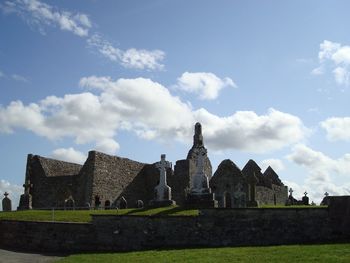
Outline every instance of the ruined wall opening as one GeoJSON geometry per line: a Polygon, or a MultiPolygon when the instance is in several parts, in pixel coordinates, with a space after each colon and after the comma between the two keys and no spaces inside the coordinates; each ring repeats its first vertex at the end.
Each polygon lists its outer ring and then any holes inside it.
{"type": "Polygon", "coordinates": [[[225,192],[224,197],[224,207],[227,208],[231,208],[232,206],[231,198],[231,194],[227,192],[225,192]]]}
{"type": "Polygon", "coordinates": [[[111,202],[108,200],[106,200],[104,205],[105,209],[110,209],[111,205],[111,202]]]}

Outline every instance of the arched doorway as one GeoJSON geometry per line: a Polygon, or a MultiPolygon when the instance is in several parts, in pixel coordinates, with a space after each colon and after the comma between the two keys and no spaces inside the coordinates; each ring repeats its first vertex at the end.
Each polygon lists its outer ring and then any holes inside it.
{"type": "Polygon", "coordinates": [[[224,198],[224,207],[227,208],[232,208],[231,195],[230,193],[226,192],[225,191],[224,198]]]}
{"type": "Polygon", "coordinates": [[[110,209],[111,203],[109,200],[106,200],[105,203],[104,207],[106,208],[104,209],[110,209]]]}

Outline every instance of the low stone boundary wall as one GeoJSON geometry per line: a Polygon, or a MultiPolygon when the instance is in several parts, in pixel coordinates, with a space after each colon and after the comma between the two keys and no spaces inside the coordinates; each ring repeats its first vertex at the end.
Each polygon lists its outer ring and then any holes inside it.
{"type": "Polygon", "coordinates": [[[49,252],[66,252],[89,251],[94,251],[95,249],[94,243],[95,237],[95,233],[93,225],[88,223],[73,223],[51,222],[36,222],[22,221],[0,220],[0,247],[5,248],[28,251],[49,252]]]}
{"type": "Polygon", "coordinates": [[[259,245],[300,244],[350,242],[350,197],[342,197],[330,203],[329,208],[305,208],[239,209],[208,209],[200,211],[200,216],[161,216],[93,215],[92,223],[81,223],[24,222],[16,221],[0,221],[0,247],[5,247],[38,251],[58,251],[62,252],[97,251],[122,251],[163,248],[232,246],[259,245]]]}

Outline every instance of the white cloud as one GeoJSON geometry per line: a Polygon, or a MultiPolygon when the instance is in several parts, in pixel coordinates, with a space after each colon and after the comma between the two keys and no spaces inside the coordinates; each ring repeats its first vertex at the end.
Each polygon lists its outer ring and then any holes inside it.
{"type": "Polygon", "coordinates": [[[0,78],[5,77],[5,75],[1,70],[0,73],[0,78]]]}
{"type": "Polygon", "coordinates": [[[344,140],[345,141],[350,141],[350,117],[331,117],[333,118],[329,118],[324,121],[320,123],[321,127],[325,129],[327,133],[327,138],[332,141],[344,140]]]}
{"type": "Polygon", "coordinates": [[[118,143],[113,139],[110,138],[107,138],[97,141],[96,146],[96,150],[107,153],[112,154],[113,154],[118,151],[120,147],[118,143]]]}
{"type": "MultiPolygon", "coordinates": [[[[16,210],[19,203],[20,196],[23,192],[23,187],[15,184],[11,184],[11,183],[5,180],[1,179],[0,182],[0,191],[1,197],[0,199],[2,200],[4,196],[2,195],[6,192],[10,193],[9,194],[8,198],[10,198],[12,206],[12,210],[16,210]]],[[[0,204],[2,206],[2,203],[1,201],[0,204]]],[[[2,207],[1,208],[0,211],[2,211],[2,207]]]]}
{"type": "Polygon", "coordinates": [[[26,78],[20,75],[16,74],[12,74],[11,77],[12,79],[17,81],[26,83],[30,81],[26,78]]]}
{"type": "Polygon", "coordinates": [[[320,44],[320,48],[318,56],[320,65],[317,68],[313,69],[311,73],[315,75],[320,75],[325,73],[329,69],[333,73],[336,83],[340,85],[349,86],[350,82],[350,46],[340,44],[332,41],[325,40],[320,44]]]}
{"type": "Polygon", "coordinates": [[[199,99],[208,100],[216,99],[221,89],[225,87],[232,87],[237,88],[236,84],[234,83],[232,79],[228,78],[221,79],[212,73],[204,72],[198,72],[194,73],[188,72],[184,72],[178,80],[176,87],[187,92],[192,93],[199,95],[199,99]]]}
{"type": "Polygon", "coordinates": [[[49,25],[54,26],[58,26],[62,30],[71,32],[81,37],[86,37],[91,26],[91,23],[87,15],[78,13],[77,14],[73,14],[67,11],[61,10],[50,5],[36,0],[16,0],[11,2],[6,0],[0,7],[5,13],[15,13],[19,15],[30,25],[38,28],[41,33],[45,34],[45,26],[49,25]]]}
{"type": "Polygon", "coordinates": [[[290,114],[281,112],[271,108],[266,115],[258,115],[252,111],[238,111],[230,116],[224,117],[220,117],[210,113],[204,109],[200,109],[194,112],[195,119],[202,123],[205,134],[205,140],[208,145],[215,150],[238,149],[250,152],[259,153],[264,153],[279,149],[302,140],[309,131],[304,126],[299,118],[290,114]]]}
{"type": "Polygon", "coordinates": [[[108,41],[104,39],[98,34],[95,34],[87,40],[90,47],[97,49],[100,54],[114,62],[118,62],[123,66],[127,68],[142,69],[156,70],[160,70],[164,68],[164,65],[160,63],[165,58],[165,53],[160,50],[153,50],[137,49],[133,48],[125,50],[125,51],[115,47],[108,41]]]}
{"type": "Polygon", "coordinates": [[[52,152],[51,157],[56,159],[68,162],[83,164],[87,158],[87,156],[81,152],[74,149],[75,148],[69,147],[71,148],[61,148],[57,149],[52,152]]]}
{"type": "Polygon", "coordinates": [[[284,170],[285,168],[284,164],[283,163],[280,159],[265,159],[260,162],[260,166],[263,171],[265,171],[268,167],[269,166],[277,173],[284,170]]]}
{"type": "MultiPolygon", "coordinates": [[[[74,13],[56,8],[48,4],[35,0],[15,0],[11,2],[6,0],[3,4],[0,4],[0,9],[7,14],[13,13],[17,14],[21,17],[31,26],[38,29],[44,35],[46,26],[54,26],[58,27],[62,30],[71,32],[81,37],[89,37],[89,31],[92,27],[92,23],[87,15],[83,13],[74,13]]],[[[117,62],[124,67],[136,69],[159,70],[164,68],[162,62],[165,56],[165,52],[157,49],[153,50],[139,49],[132,48],[125,50],[116,48],[108,41],[101,37],[96,31],[91,37],[87,38],[87,42],[88,46],[96,49],[100,54],[114,62],[117,62]]]]}
{"type": "Polygon", "coordinates": [[[258,115],[251,111],[240,111],[226,117],[220,117],[211,113],[204,109],[193,110],[191,106],[170,93],[168,89],[160,84],[149,79],[142,78],[113,80],[108,77],[101,77],[91,76],[80,79],[80,87],[90,90],[79,94],[68,94],[62,97],[50,96],[36,103],[25,105],[20,101],[15,101],[4,107],[0,106],[0,132],[10,133],[17,129],[25,129],[52,140],[55,140],[66,137],[74,138],[77,144],[94,143],[98,149],[112,154],[119,149],[119,143],[114,139],[119,130],[132,132],[143,139],[164,141],[175,140],[189,142],[192,138],[193,124],[198,121],[202,122],[206,145],[213,150],[239,149],[252,152],[266,152],[278,149],[299,141],[303,139],[307,131],[298,117],[272,109],[265,115],[258,115]]]}
{"type": "Polygon", "coordinates": [[[326,191],[333,195],[341,195],[350,194],[350,184],[346,183],[341,185],[337,185],[333,182],[338,181],[341,178],[347,178],[350,173],[350,154],[346,154],[336,160],[319,151],[316,151],[302,144],[299,144],[293,147],[292,152],[287,158],[298,165],[303,167],[307,170],[308,174],[303,186],[307,191],[311,193],[313,197],[319,201],[326,191]]]}
{"type": "Polygon", "coordinates": [[[346,68],[342,67],[337,67],[333,70],[335,81],[340,85],[346,85],[346,87],[349,83],[350,73],[346,68]]]}

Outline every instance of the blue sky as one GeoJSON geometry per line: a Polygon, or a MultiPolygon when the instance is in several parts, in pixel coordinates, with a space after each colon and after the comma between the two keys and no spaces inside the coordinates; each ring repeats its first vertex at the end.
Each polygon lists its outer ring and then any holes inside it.
{"type": "Polygon", "coordinates": [[[16,203],[24,180],[26,155],[30,153],[82,163],[88,151],[93,149],[143,162],[152,163],[158,161],[163,152],[174,165],[176,160],[185,158],[192,142],[193,124],[198,121],[202,122],[204,138],[214,170],[223,159],[232,159],[241,169],[249,159],[254,159],[264,170],[269,164],[277,171],[284,183],[295,189],[294,195],[300,199],[306,190],[314,201],[319,202],[326,191],[335,195],[350,194],[350,117],[349,102],[350,68],[349,1],[69,1],[14,0],[0,2],[0,155],[1,163],[0,192],[9,191],[16,203]]]}

